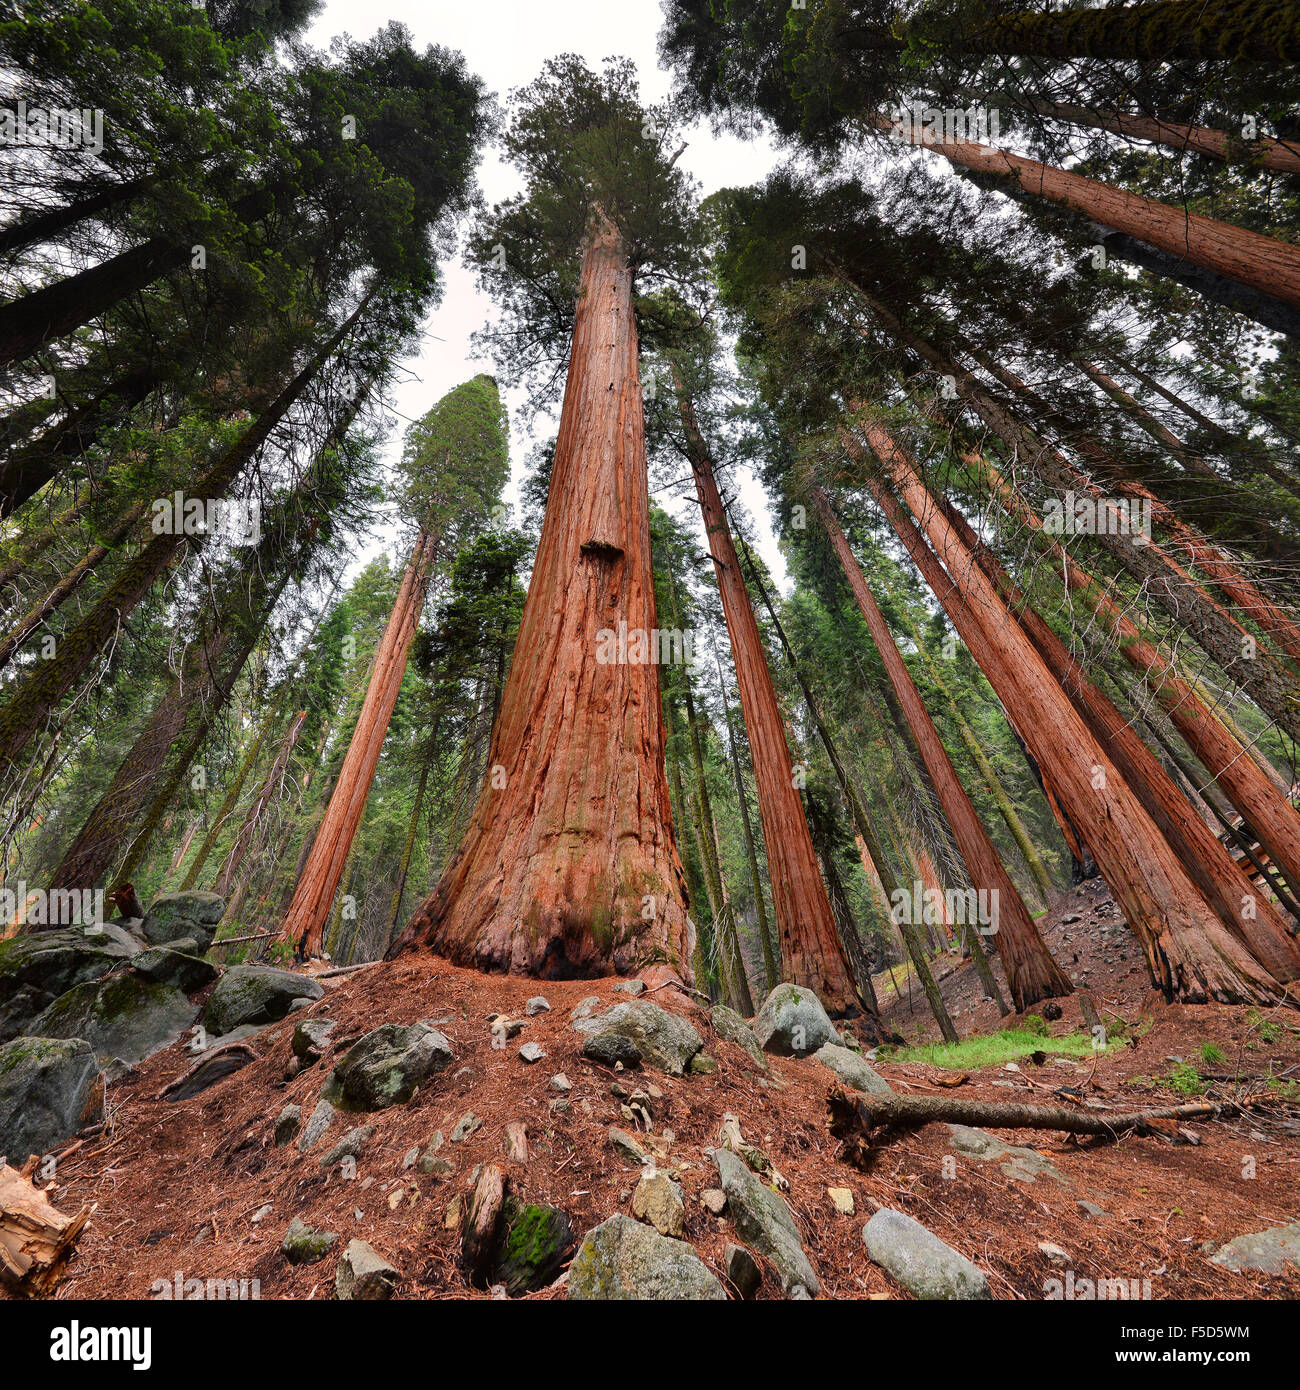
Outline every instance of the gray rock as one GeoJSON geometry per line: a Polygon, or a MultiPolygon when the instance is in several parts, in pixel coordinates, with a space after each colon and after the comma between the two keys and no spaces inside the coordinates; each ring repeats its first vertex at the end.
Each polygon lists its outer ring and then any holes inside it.
{"type": "Polygon", "coordinates": [[[531,1016],[550,1011],[551,1006],[545,996],[533,996],[526,1002],[525,1009],[526,1015],[531,1016]]]}
{"type": "Polygon", "coordinates": [[[316,1230],[305,1223],[299,1218],[295,1217],[288,1227],[280,1248],[287,1261],[293,1265],[315,1264],[322,1260],[340,1237],[337,1233],[316,1230]]]}
{"type": "Polygon", "coordinates": [[[678,1015],[667,1012],[654,1003],[620,1003],[603,1014],[578,1020],[573,1026],[591,1038],[623,1038],[633,1043],[643,1060],[671,1075],[680,1076],[684,1074],[691,1060],[703,1048],[703,1040],[692,1026],[678,1015]]]}
{"type": "Polygon", "coordinates": [[[518,1049],[518,1055],[527,1063],[531,1064],[543,1059],[547,1055],[537,1042],[528,1042],[518,1049]]]}
{"type": "Polygon", "coordinates": [[[550,1079],[550,1084],[553,1089],[559,1092],[569,1092],[572,1088],[572,1084],[564,1073],[558,1073],[550,1079]]]}
{"type": "Polygon", "coordinates": [[[609,1141],[619,1155],[625,1160],[639,1166],[650,1165],[653,1161],[651,1155],[632,1134],[616,1126],[611,1126],[608,1132],[609,1141]]]}
{"type": "Polygon", "coordinates": [[[1099,1205],[1087,1200],[1080,1200],[1075,1203],[1081,1215],[1088,1218],[1101,1219],[1108,1217],[1109,1213],[1099,1205]]]}
{"type": "Polygon", "coordinates": [[[841,1044],[841,1039],[834,1029],[820,1001],[810,989],[791,984],[780,984],[770,993],[756,1017],[753,1031],[763,1051],[782,1056],[804,1056],[817,1051],[827,1043],[841,1044]]]}
{"type": "Polygon", "coordinates": [[[891,1094],[893,1089],[863,1058],[846,1048],[829,1042],[813,1054],[814,1059],[835,1073],[848,1087],[866,1093],[891,1094]]]}
{"type": "Polygon", "coordinates": [[[388,1024],[373,1030],[358,1040],[335,1066],[322,1093],[328,1100],[343,1109],[369,1112],[408,1102],[422,1083],[451,1064],[453,1056],[450,1044],[443,1034],[422,1023],[406,1026],[388,1024]]]}
{"type": "Polygon", "coordinates": [[[298,1146],[300,1152],[306,1152],[313,1148],[323,1137],[332,1124],[336,1113],[334,1108],[327,1100],[320,1100],[315,1107],[301,1136],[298,1146]]]}
{"type": "Polygon", "coordinates": [[[153,982],[170,985],[187,994],[194,993],[212,983],[220,972],[215,966],[203,959],[194,938],[182,938],[166,946],[152,947],[131,958],[130,964],[133,972],[153,982]]]}
{"type": "Polygon", "coordinates": [[[644,981],[637,979],[621,980],[613,986],[614,992],[624,993],[636,997],[644,993],[646,989],[644,981]]]}
{"type": "Polygon", "coordinates": [[[110,923],[95,931],[88,927],[35,930],[0,942],[0,1043],[22,1034],[31,1035],[34,1020],[61,996],[79,984],[101,979],[139,954],[143,943],[110,923]]]}
{"type": "Polygon", "coordinates": [[[473,1112],[467,1112],[458,1119],[450,1137],[452,1142],[462,1142],[467,1139],[482,1126],[484,1120],[473,1112]]]}
{"type": "Polygon", "coordinates": [[[724,1252],[724,1263],[728,1278],[743,1300],[751,1300],[757,1292],[762,1282],[762,1270],[750,1251],[744,1247],[733,1243],[727,1243],[724,1252]]]}
{"type": "Polygon", "coordinates": [[[1243,1234],[1222,1246],[1211,1258],[1211,1262],[1235,1272],[1250,1270],[1280,1275],[1287,1263],[1300,1270],[1300,1222],[1259,1232],[1243,1234]]]}
{"type": "Polygon", "coordinates": [[[621,1066],[627,1068],[639,1066],[641,1059],[641,1051],[632,1039],[616,1034],[602,1034],[585,1039],[582,1053],[587,1059],[609,1067],[621,1066]]]}
{"type": "Polygon", "coordinates": [[[710,1188],[703,1190],[700,1194],[700,1200],[703,1206],[713,1215],[720,1216],[725,1212],[727,1205],[727,1196],[722,1190],[710,1188]]]}
{"type": "Polygon", "coordinates": [[[274,1142],[277,1147],[288,1145],[298,1135],[301,1124],[301,1108],[293,1103],[285,1106],[277,1119],[274,1135],[274,1142]]]}
{"type": "Polygon", "coordinates": [[[1015,1180],[1032,1183],[1040,1176],[1049,1177],[1065,1185],[1068,1181],[1047,1158],[1030,1148],[1008,1145],[982,1130],[959,1125],[950,1125],[952,1147],[955,1151],[980,1162],[999,1161],[1002,1172],[1015,1180]]]}
{"type": "Polygon", "coordinates": [[[802,1288],[814,1297],[820,1292],[820,1282],[804,1251],[793,1216],[783,1198],[776,1192],[762,1184],[741,1159],[727,1149],[715,1148],[712,1153],[737,1231],[746,1242],[771,1259],[780,1275],[784,1293],[791,1298],[794,1288],[802,1288]]]}
{"type": "Polygon", "coordinates": [[[266,1024],[279,1021],[289,1013],[294,1000],[300,997],[320,998],[323,987],[316,981],[292,971],[257,965],[239,965],[227,970],[209,997],[203,1015],[205,1024],[213,1033],[222,1034],[243,1024],[266,1024]]]}
{"type": "Polygon", "coordinates": [[[334,1166],[345,1158],[359,1158],[375,1132],[374,1126],[365,1125],[357,1127],[349,1131],[317,1160],[320,1166],[326,1168],[334,1166]]]}
{"type": "Polygon", "coordinates": [[[0,1046],[0,1154],[19,1167],[31,1153],[44,1154],[82,1128],[103,1120],[104,1085],[102,1075],[89,1044],[80,1039],[52,1039],[22,1036],[0,1046]]]}
{"type": "Polygon", "coordinates": [[[716,1033],[725,1040],[741,1047],[765,1074],[769,1069],[764,1054],[753,1031],[740,1015],[725,1005],[718,1004],[710,1010],[710,1022],[716,1033]]]}
{"type": "Polygon", "coordinates": [[[702,1051],[691,1057],[688,1068],[690,1074],[703,1076],[715,1073],[718,1069],[718,1062],[710,1055],[702,1051]]]}
{"type": "Polygon", "coordinates": [[[200,1011],[180,991],[169,985],[153,983],[128,972],[77,985],[50,1005],[32,1024],[33,1035],[57,1038],[85,1038],[103,1064],[114,1057],[133,1064],[175,1041],[194,1021],[200,1011]]]}
{"type": "Polygon", "coordinates": [[[726,1300],[725,1289],[688,1243],[660,1235],[654,1230],[619,1213],[588,1232],[569,1268],[568,1297],[575,1301],[644,1300],[657,1301],[726,1300]]]}
{"type": "Polygon", "coordinates": [[[296,1025],[291,1042],[291,1048],[294,1055],[304,1060],[317,1061],[325,1052],[329,1044],[329,1037],[336,1026],[335,1021],[321,1018],[304,1019],[296,1025]]]}
{"type": "Polygon", "coordinates": [[[599,995],[586,996],[570,1013],[570,1021],[575,1021],[589,1017],[601,1005],[602,1001],[599,995]]]}
{"type": "Polygon", "coordinates": [[[225,908],[224,900],[215,893],[189,891],[158,897],[149,905],[139,931],[150,945],[163,944],[190,937],[199,947],[198,954],[205,954],[210,948],[225,908]]]}
{"type": "Polygon", "coordinates": [[[335,1299],[347,1301],[381,1301],[391,1298],[400,1276],[397,1270],[385,1260],[366,1242],[354,1239],[350,1241],[339,1264],[336,1276],[335,1299]]]}
{"type": "Polygon", "coordinates": [[[892,1209],[882,1208],[873,1215],[863,1228],[863,1237],[869,1257],[884,1269],[919,1300],[970,1300],[991,1298],[986,1277],[976,1266],[911,1217],[892,1209]]]}

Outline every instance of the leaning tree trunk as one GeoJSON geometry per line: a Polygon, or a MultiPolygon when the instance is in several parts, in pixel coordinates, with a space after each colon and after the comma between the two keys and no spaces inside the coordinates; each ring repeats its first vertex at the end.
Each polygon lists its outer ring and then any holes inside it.
{"type": "Polygon", "coordinates": [[[1162,145],[1178,151],[1189,151],[1226,162],[1295,175],[1300,174],[1300,148],[1288,141],[1265,137],[1247,141],[1214,128],[1167,120],[1138,113],[1095,109],[1061,102],[1033,101],[1032,108],[1039,114],[1063,123],[1105,130],[1123,137],[1162,145]]]}
{"type": "Polygon", "coordinates": [[[959,1038],[927,961],[924,943],[916,925],[904,914],[895,914],[893,905],[900,901],[900,891],[875,829],[867,814],[862,800],[845,767],[770,598],[746,547],[751,576],[764,602],[791,670],[800,688],[806,707],[836,776],[858,836],[866,846],[888,899],[890,919],[898,930],[934,1017],[946,1042],[956,1043],[959,1038]]]}
{"type": "Polygon", "coordinates": [[[778,953],[768,917],[758,865],[757,853],[747,794],[734,733],[720,655],[715,647],[714,654],[719,682],[719,693],[726,731],[729,755],[754,899],[767,987],[769,991],[780,982],[778,953]]]}
{"type": "Polygon", "coordinates": [[[919,479],[911,461],[877,421],[867,421],[868,438],[936,547],[933,554],[884,486],[872,488],[892,525],[919,564],[922,553],[948,567],[941,578],[931,565],[927,579],[941,600],[954,588],[967,598],[967,609],[960,612],[959,630],[1002,701],[1011,709],[1038,762],[1055,763],[1055,785],[1071,818],[1079,824],[1106,828],[1092,838],[1100,868],[1144,949],[1154,982],[1169,997],[1197,1003],[1211,996],[1223,1002],[1265,1002],[1277,999],[1276,981],[1215,916],[1134,794],[1069,701],[919,479]]]}
{"type": "Polygon", "coordinates": [[[1047,666],[1171,846],[1191,878],[1225,924],[1279,980],[1290,978],[1296,970],[1297,947],[1284,920],[1267,899],[1259,896],[1242,866],[1235,862],[1220,839],[1201,818],[1127,720],[1088,676],[1053,630],[1035,610],[956,508],[941,498],[940,505],[974,559],[996,588],[1000,597],[1017,618],[1047,666]]]}
{"type": "MultiPolygon", "coordinates": [[[[936,139],[922,129],[915,132],[915,143],[975,172],[1006,178],[1020,191],[1066,206],[1103,226],[1135,238],[1159,250],[1234,281],[1292,308],[1300,308],[1300,247],[1006,151],[967,140],[936,139]]],[[[880,114],[870,119],[877,127],[888,131],[893,123],[888,115],[880,114]]]]}
{"type": "Polygon", "coordinates": [[[713,473],[711,460],[680,374],[674,366],[674,383],[691,465],[731,645],[753,764],[784,970],[793,983],[814,989],[828,1009],[841,1014],[857,1006],[858,997],[849,960],[839,936],[795,780],[779,707],[759,633],[713,473]]]}
{"type": "Polygon", "coordinates": [[[437,550],[438,536],[421,531],[406,570],[374,662],[372,674],[348,751],[303,872],[277,935],[294,946],[302,956],[320,956],[323,932],[362,816],[400,688],[423,604],[427,581],[437,550]]]}
{"type": "Polygon", "coordinates": [[[879,654],[975,889],[989,891],[998,912],[995,925],[998,947],[1016,1009],[1022,1012],[1042,998],[1067,995],[1073,987],[1054,961],[963,787],[838,521],[822,487],[813,490],[813,502],[879,654]]]}
{"type": "Polygon", "coordinates": [[[437,887],[404,929],[392,951],[425,944],[460,962],[537,976],[564,977],[636,972],[659,962],[688,980],[692,949],[684,876],[673,837],[657,671],[649,660],[618,660],[619,655],[645,655],[655,627],[644,431],[632,297],[633,276],[618,229],[602,220],[589,238],[583,260],[569,370],[541,539],[488,758],[489,771],[466,834],[437,887]]]}
{"type": "MultiPolygon", "coordinates": [[[[1062,566],[1064,581],[1117,640],[1119,651],[1144,681],[1192,750],[1246,818],[1291,885],[1300,885],[1300,817],[1254,758],[1206,704],[1091,575],[1076,564],[1062,546],[1052,540],[1049,549],[1062,566]]],[[[987,461],[984,468],[1004,505],[1037,533],[1042,533],[1042,521],[987,461]]],[[[1238,911],[1233,921],[1242,921],[1238,911]]]]}

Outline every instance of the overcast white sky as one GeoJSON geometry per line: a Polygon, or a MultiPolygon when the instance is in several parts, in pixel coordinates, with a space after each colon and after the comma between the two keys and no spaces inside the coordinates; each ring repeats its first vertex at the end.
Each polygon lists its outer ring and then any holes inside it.
{"type": "MultiPolygon", "coordinates": [[[[418,48],[434,43],[462,51],[469,66],[501,100],[536,76],[546,58],[564,52],[578,53],[594,68],[609,56],[628,56],[638,65],[643,99],[659,103],[669,96],[670,76],[657,67],[656,45],[661,19],[658,0],[391,0],[328,0],[306,37],[319,48],[343,32],[362,39],[392,19],[408,26],[418,48]]],[[[410,378],[399,383],[388,400],[401,417],[387,444],[386,456],[397,456],[407,419],[418,418],[447,391],[492,364],[471,358],[470,337],[493,312],[492,301],[477,291],[473,274],[456,260],[445,265],[442,303],[429,318],[423,352],[405,364],[410,378]]],[[[689,133],[689,146],[680,161],[699,181],[705,195],[722,187],[759,181],[776,161],[768,143],[715,136],[704,126],[689,133]]],[[[739,478],[741,496],[758,526],[761,553],[784,587],[785,568],[769,529],[765,494],[751,478],[739,478]]],[[[488,149],[477,174],[488,200],[494,201],[518,191],[518,179],[495,149],[488,149]]],[[[518,400],[507,400],[511,408],[513,481],[507,498],[513,502],[529,441],[517,428],[518,400]]],[[[661,493],[656,499],[680,517],[692,516],[698,528],[698,507],[672,503],[661,493]]]]}

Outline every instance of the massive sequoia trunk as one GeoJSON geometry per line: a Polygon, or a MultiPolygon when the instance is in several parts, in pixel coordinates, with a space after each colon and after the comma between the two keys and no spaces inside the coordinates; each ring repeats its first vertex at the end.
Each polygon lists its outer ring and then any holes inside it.
{"type": "Polygon", "coordinates": [[[872,488],[890,521],[942,602],[956,589],[966,600],[948,611],[971,652],[1012,715],[1039,763],[1054,767],[1054,787],[1070,817],[1081,826],[1099,827],[1089,841],[1108,883],[1145,951],[1154,982],[1170,997],[1192,1002],[1212,997],[1224,1002],[1276,1001],[1276,982],[1248,949],[1220,922],[1111,760],[1093,736],[918,477],[912,461],[876,420],[864,424],[870,443],[936,548],[933,553],[885,487],[872,488]]]}
{"type": "Polygon", "coordinates": [[[373,664],[370,680],[353,735],[319,830],[278,933],[280,938],[294,943],[300,954],[311,957],[322,954],[322,936],[366,803],[407,664],[439,538],[422,530],[407,566],[373,664]]]}
{"type": "Polygon", "coordinates": [[[780,711],[759,632],[712,469],[711,461],[681,377],[675,373],[675,386],[691,465],[727,626],[753,764],[784,972],[789,981],[814,989],[828,1009],[842,1013],[856,1006],[858,998],[850,963],[839,935],[794,777],[780,711]]]}
{"type": "Polygon", "coordinates": [[[813,490],[814,505],[875,644],[914,741],[930,777],[975,889],[989,892],[997,914],[992,928],[997,934],[998,950],[1018,1012],[1041,999],[1071,993],[1071,983],[1054,961],[963,787],[861,570],[822,488],[813,490]]]}
{"type": "Polygon", "coordinates": [[[487,777],[464,838],[437,887],[408,923],[392,950],[425,944],[462,963],[546,978],[631,973],[658,962],[688,980],[692,949],[684,875],[673,838],[657,670],[652,660],[655,623],[644,433],[632,299],[633,278],[620,234],[605,222],[592,233],[584,255],[569,369],[544,523],[510,671],[491,741],[487,777]]]}

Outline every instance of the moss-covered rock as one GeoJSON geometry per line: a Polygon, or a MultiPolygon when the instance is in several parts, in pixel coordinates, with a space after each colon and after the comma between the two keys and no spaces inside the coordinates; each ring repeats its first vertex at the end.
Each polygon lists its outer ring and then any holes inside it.
{"type": "Polygon", "coordinates": [[[558,1277],[575,1243],[575,1237],[568,1216],[558,1208],[542,1204],[523,1204],[509,1198],[504,1211],[501,1231],[492,1271],[493,1282],[504,1284],[509,1295],[513,1297],[545,1287],[558,1277]]]}
{"type": "Polygon", "coordinates": [[[224,898],[214,893],[190,891],[157,897],[147,910],[140,928],[141,934],[150,945],[166,944],[184,938],[191,938],[198,944],[200,956],[209,950],[225,908],[224,898]]]}
{"type": "MultiPolygon", "coordinates": [[[[576,1020],[573,1026],[579,1031],[588,1034],[591,1041],[600,1040],[613,1055],[619,1044],[612,1040],[621,1039],[631,1043],[642,1060],[674,1076],[683,1076],[693,1057],[703,1048],[703,1040],[695,1029],[684,1019],[652,1003],[619,1003],[603,1014],[576,1020]]],[[[584,1045],[584,1056],[594,1054],[584,1045]]]]}
{"type": "Polygon", "coordinates": [[[204,1011],[204,1024],[213,1035],[222,1035],[243,1024],[265,1024],[279,1021],[288,1014],[294,1000],[300,998],[317,999],[323,994],[323,987],[313,978],[292,971],[257,965],[240,965],[227,970],[207,1001],[204,1011]]]}
{"type": "Polygon", "coordinates": [[[619,1213],[588,1232],[569,1268],[568,1297],[576,1301],[642,1300],[649,1301],[725,1301],[727,1296],[721,1284],[688,1243],[659,1235],[656,1231],[619,1213]]]}
{"type": "Polygon", "coordinates": [[[104,1080],[89,1044],[82,1040],[21,1036],[0,1046],[0,1155],[19,1165],[32,1153],[43,1154],[84,1127],[103,1120],[104,1080]]]}
{"type": "Polygon", "coordinates": [[[181,992],[170,985],[155,983],[129,972],[78,985],[55,1001],[31,1026],[34,1034],[48,1038],[85,1038],[102,1063],[116,1057],[127,1063],[136,1063],[177,1039],[195,1020],[199,1011],[181,992]]]}
{"type": "Polygon", "coordinates": [[[441,1033],[423,1022],[407,1026],[385,1024],[360,1038],[335,1066],[322,1092],[324,1098],[339,1108],[353,1111],[372,1112],[409,1101],[424,1080],[446,1068],[454,1060],[450,1043],[441,1033]]]}
{"type": "Polygon", "coordinates": [[[75,927],[31,932],[0,942],[0,1042],[33,1031],[32,1023],[50,1004],[78,984],[104,977],[140,953],[140,942],[110,923],[100,927],[75,927]]]}
{"type": "Polygon", "coordinates": [[[281,1244],[281,1252],[291,1265],[308,1265],[320,1262],[339,1238],[338,1233],[317,1230],[295,1217],[288,1228],[281,1244]]]}

